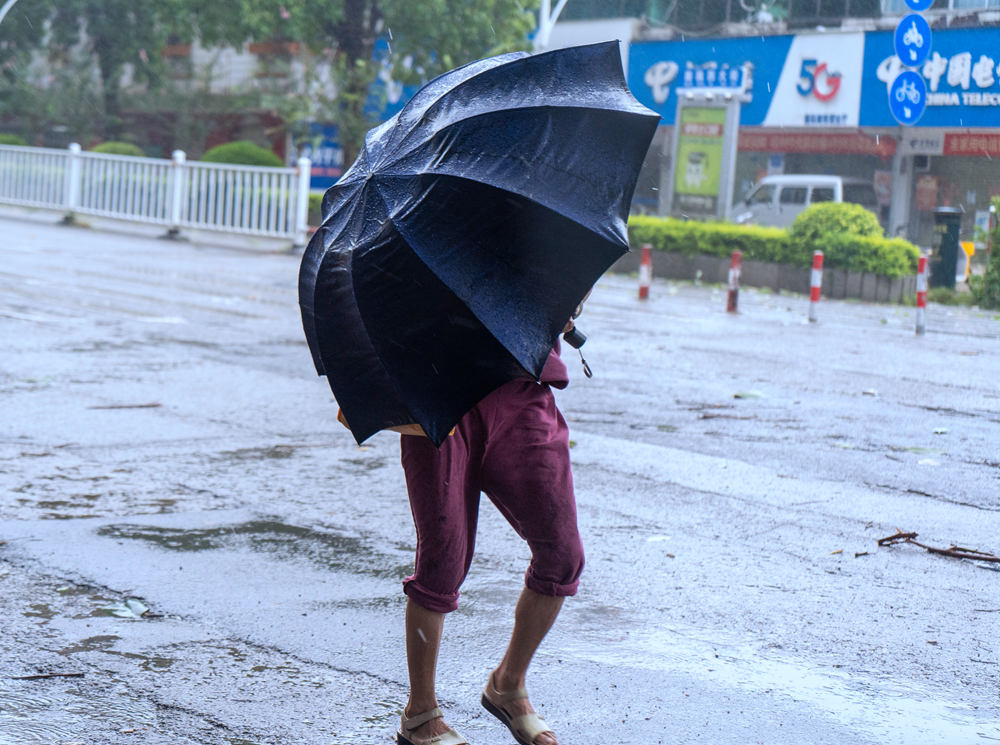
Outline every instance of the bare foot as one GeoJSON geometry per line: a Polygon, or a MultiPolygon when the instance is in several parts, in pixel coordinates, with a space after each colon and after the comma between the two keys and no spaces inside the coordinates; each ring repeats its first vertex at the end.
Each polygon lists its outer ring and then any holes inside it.
{"type": "MultiPolygon", "coordinates": [[[[486,692],[487,697],[496,707],[501,709],[513,718],[521,715],[536,713],[528,698],[518,698],[501,703],[501,694],[506,691],[515,690],[524,686],[516,681],[502,685],[499,676],[491,675],[486,692]]],[[[538,734],[533,741],[534,745],[559,745],[553,732],[548,731],[538,734]]]]}

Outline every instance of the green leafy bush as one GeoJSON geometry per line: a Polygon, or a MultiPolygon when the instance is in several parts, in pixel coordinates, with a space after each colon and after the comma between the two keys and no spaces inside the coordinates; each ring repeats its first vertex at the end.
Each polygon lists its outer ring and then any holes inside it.
{"type": "Polygon", "coordinates": [[[145,157],[144,151],[133,143],[118,141],[106,141],[90,149],[92,152],[106,154],[136,157],[145,157]]]}
{"type": "Polygon", "coordinates": [[[244,140],[225,143],[210,149],[201,157],[200,161],[207,162],[224,163],[255,166],[261,166],[282,167],[284,164],[280,158],[270,150],[259,146],[249,141],[244,140]]]}
{"type": "Polygon", "coordinates": [[[308,224],[312,226],[319,226],[322,221],[322,202],[324,193],[320,192],[310,192],[308,199],[308,224]]]}
{"type": "MultiPolygon", "coordinates": [[[[859,272],[870,272],[895,278],[915,273],[920,249],[905,240],[883,238],[876,219],[877,234],[871,235],[843,232],[820,233],[816,239],[801,238],[793,239],[789,229],[755,226],[743,226],[719,222],[702,222],[645,216],[633,216],[628,223],[630,245],[635,249],[648,242],[656,250],[686,254],[704,254],[728,258],[734,250],[741,250],[745,259],[809,267],[815,250],[824,250],[825,266],[859,272]]],[[[871,232],[871,226],[865,227],[866,218],[860,218],[861,230],[871,232]]]]}
{"type": "Polygon", "coordinates": [[[788,238],[785,230],[778,228],[751,226],[738,226],[728,223],[706,223],[648,216],[635,216],[629,219],[628,227],[630,244],[635,248],[649,242],[653,249],[690,255],[703,254],[725,257],[731,256],[733,250],[741,250],[745,258],[766,261],[782,261],[788,253],[788,238]]]}
{"type": "Polygon", "coordinates": [[[927,298],[928,302],[954,306],[971,305],[974,301],[970,293],[959,292],[952,288],[946,287],[937,287],[928,289],[927,298]]]}
{"type": "MultiPolygon", "coordinates": [[[[970,290],[975,303],[982,308],[995,309],[1000,309],[1000,223],[992,230],[991,241],[991,249],[989,262],[983,275],[970,277],[970,290]]],[[[993,204],[1000,212],[1000,199],[993,199],[993,204]]]]}
{"type": "Polygon", "coordinates": [[[21,137],[13,134],[0,133],[0,145],[23,146],[27,146],[28,142],[21,137]]]}
{"type": "Polygon", "coordinates": [[[817,246],[830,236],[850,235],[866,237],[882,237],[883,230],[874,214],[860,205],[849,203],[825,202],[812,205],[799,214],[789,230],[789,236],[792,241],[817,246]]]}
{"type": "Polygon", "coordinates": [[[816,243],[812,250],[822,250],[824,254],[824,266],[832,268],[842,268],[850,271],[873,273],[896,278],[916,273],[920,252],[916,246],[900,238],[888,239],[882,237],[860,236],[848,234],[833,234],[825,237],[816,243]]]}

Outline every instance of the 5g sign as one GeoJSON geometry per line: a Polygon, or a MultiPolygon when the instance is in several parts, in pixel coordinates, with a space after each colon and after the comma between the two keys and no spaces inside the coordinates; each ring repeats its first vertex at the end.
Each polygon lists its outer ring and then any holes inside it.
{"type": "Polygon", "coordinates": [[[824,102],[829,101],[835,97],[839,91],[842,77],[839,72],[829,72],[827,62],[820,62],[816,59],[803,59],[800,70],[798,83],[796,87],[799,94],[804,97],[812,95],[817,99],[824,102]]]}

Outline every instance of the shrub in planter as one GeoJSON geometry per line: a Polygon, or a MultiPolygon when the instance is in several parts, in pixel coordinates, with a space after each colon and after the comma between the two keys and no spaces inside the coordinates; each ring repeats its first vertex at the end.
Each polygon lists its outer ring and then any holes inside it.
{"type": "Polygon", "coordinates": [[[842,268],[854,272],[867,272],[894,278],[915,274],[920,253],[915,245],[899,238],[887,239],[883,237],[861,236],[844,233],[826,235],[815,244],[815,249],[824,251],[824,265],[831,268],[842,268]]]}
{"type": "Polygon", "coordinates": [[[144,151],[133,143],[121,141],[108,141],[91,148],[91,152],[106,154],[139,157],[145,157],[144,151]]]}
{"type": "Polygon", "coordinates": [[[27,146],[28,142],[21,137],[13,134],[0,133],[0,145],[23,146],[27,146]]]}
{"type": "Polygon", "coordinates": [[[210,149],[199,159],[204,162],[226,163],[242,165],[282,167],[284,164],[280,158],[270,150],[259,146],[248,140],[225,143],[210,149]]]}
{"type": "Polygon", "coordinates": [[[706,223],[648,216],[635,216],[629,219],[628,228],[630,245],[634,251],[647,242],[656,250],[692,255],[704,254],[729,258],[734,250],[741,250],[746,259],[780,262],[785,260],[789,248],[787,234],[783,229],[757,226],[739,226],[726,223],[706,223]]]}
{"type": "Polygon", "coordinates": [[[790,240],[803,244],[816,244],[826,237],[835,234],[844,234],[868,237],[879,237],[883,235],[883,230],[875,215],[860,205],[848,203],[825,202],[812,205],[803,211],[795,220],[789,230],[790,240]]]}

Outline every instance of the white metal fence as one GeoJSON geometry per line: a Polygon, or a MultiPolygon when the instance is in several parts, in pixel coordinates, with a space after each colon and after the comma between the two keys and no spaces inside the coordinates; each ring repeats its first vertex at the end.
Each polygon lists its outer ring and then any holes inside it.
{"type": "Polygon", "coordinates": [[[183,151],[175,151],[171,160],[133,157],[84,152],[75,142],[66,150],[0,145],[0,204],[59,210],[68,216],[89,215],[160,225],[177,235],[184,227],[290,239],[299,247],[306,244],[310,169],[310,159],[299,159],[295,168],[256,167],[187,161],[183,151]]]}

